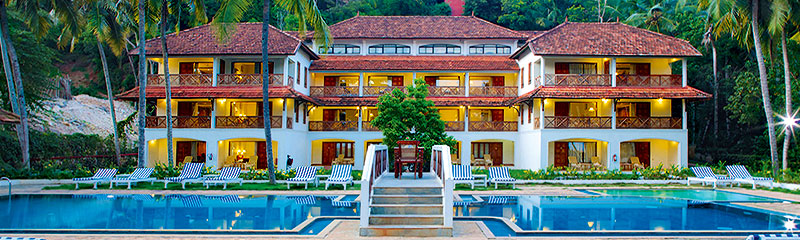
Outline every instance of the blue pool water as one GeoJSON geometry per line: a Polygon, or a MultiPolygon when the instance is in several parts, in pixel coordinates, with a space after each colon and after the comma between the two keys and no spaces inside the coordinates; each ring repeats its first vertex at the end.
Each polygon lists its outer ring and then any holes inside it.
{"type": "MultiPolygon", "coordinates": [[[[346,206],[333,206],[330,198],[322,196],[311,197],[277,196],[240,196],[236,195],[218,196],[184,195],[155,196],[147,195],[13,195],[9,201],[9,197],[0,197],[0,219],[7,219],[0,222],[0,229],[183,229],[278,230],[291,230],[310,218],[321,216],[358,216],[357,204],[346,206]]],[[[316,234],[331,222],[320,219],[300,230],[300,234],[316,234]]]]}
{"type": "Polygon", "coordinates": [[[636,196],[647,197],[670,198],[676,198],[703,201],[730,202],[764,202],[781,201],[776,199],[719,190],[699,189],[592,189],[586,191],[590,193],[594,192],[614,196],[636,196]]]}

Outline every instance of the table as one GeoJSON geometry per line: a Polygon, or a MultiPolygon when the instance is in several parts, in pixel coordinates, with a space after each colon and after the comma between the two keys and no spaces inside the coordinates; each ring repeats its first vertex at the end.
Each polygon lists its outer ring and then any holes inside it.
{"type": "Polygon", "coordinates": [[[483,174],[474,174],[473,177],[474,177],[476,181],[481,181],[481,178],[484,186],[485,187],[489,186],[488,185],[488,179],[487,175],[483,174]]]}

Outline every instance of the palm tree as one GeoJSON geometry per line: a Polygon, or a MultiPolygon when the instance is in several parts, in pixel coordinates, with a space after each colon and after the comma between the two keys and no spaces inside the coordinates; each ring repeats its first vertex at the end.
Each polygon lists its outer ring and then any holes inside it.
{"type": "Polygon", "coordinates": [[[17,96],[10,102],[16,102],[17,108],[17,113],[20,117],[20,123],[17,127],[17,133],[21,151],[22,165],[27,168],[30,168],[29,142],[29,133],[27,109],[18,58],[15,48],[10,36],[8,24],[8,16],[7,7],[10,3],[10,0],[0,0],[0,31],[2,31],[3,43],[4,41],[3,55],[7,55],[10,67],[11,75],[6,75],[6,78],[13,82],[13,88],[8,89],[15,92],[9,96],[17,96]]]}
{"type": "Polygon", "coordinates": [[[702,43],[706,46],[710,46],[712,54],[713,96],[713,100],[714,110],[713,114],[714,138],[718,140],[718,131],[719,119],[718,115],[719,109],[718,93],[719,89],[717,55],[715,44],[715,40],[719,37],[722,29],[728,29],[730,26],[718,27],[722,24],[730,23],[734,13],[732,11],[735,4],[735,0],[699,0],[697,8],[705,13],[705,19],[706,31],[703,35],[702,43]]]}
{"type": "Polygon", "coordinates": [[[139,87],[138,110],[138,167],[145,167],[145,146],[146,142],[144,134],[146,107],[145,93],[146,81],[146,64],[145,45],[146,41],[145,30],[145,17],[146,13],[145,8],[145,0],[138,0],[138,27],[139,49],[138,53],[139,61],[139,87]]]}
{"type": "MultiPolygon", "coordinates": [[[[779,35],[781,41],[782,57],[784,69],[785,95],[785,105],[786,117],[793,116],[792,101],[791,72],[789,66],[787,43],[787,31],[792,32],[796,31],[800,22],[800,5],[797,1],[777,0],[773,0],[771,6],[772,13],[768,25],[768,30],[771,35],[779,35]]],[[[788,153],[792,133],[791,129],[787,129],[785,132],[782,155],[782,169],[788,169],[788,153]]]]}
{"type": "Polygon", "coordinates": [[[639,10],[635,13],[630,15],[625,21],[628,24],[659,32],[662,30],[673,31],[677,25],[673,20],[667,17],[671,11],[666,11],[663,3],[657,3],[651,6],[641,5],[645,3],[637,3],[636,6],[639,10]]]}
{"type": "Polygon", "coordinates": [[[753,40],[753,48],[754,48],[758,67],[761,91],[763,104],[767,121],[769,143],[770,149],[770,158],[773,168],[773,174],[776,174],[778,169],[777,160],[777,145],[776,140],[774,115],[769,92],[767,74],[764,57],[762,52],[761,33],[759,29],[760,21],[759,14],[760,10],[759,8],[761,4],[759,0],[751,0],[750,7],[750,12],[751,16],[750,23],[751,32],[753,40]]]}
{"type": "MultiPolygon", "coordinates": [[[[314,37],[326,48],[330,40],[330,33],[321,13],[316,4],[316,0],[276,0],[277,5],[281,6],[297,17],[300,32],[304,33],[309,25],[314,29],[314,37]]],[[[230,27],[241,20],[242,14],[249,6],[250,2],[246,0],[224,0],[212,22],[215,26],[219,39],[226,40],[235,30],[230,27]]],[[[262,8],[262,28],[261,30],[262,64],[268,63],[268,47],[271,0],[264,0],[262,8]]],[[[268,118],[270,109],[264,106],[262,116],[265,116],[264,125],[269,175],[271,184],[275,184],[275,168],[273,158],[272,146],[271,123],[268,118]]],[[[262,103],[269,103],[269,76],[268,71],[262,70],[262,103]]]]}

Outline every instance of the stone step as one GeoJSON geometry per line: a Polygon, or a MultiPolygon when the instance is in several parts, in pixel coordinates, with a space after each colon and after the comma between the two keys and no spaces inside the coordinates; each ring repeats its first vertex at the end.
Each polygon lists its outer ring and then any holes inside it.
{"type": "Polygon", "coordinates": [[[369,224],[372,225],[404,225],[408,226],[419,225],[444,225],[444,217],[441,215],[388,215],[376,214],[374,215],[370,215],[369,224]]]}
{"type": "Polygon", "coordinates": [[[443,204],[372,204],[370,206],[371,214],[390,215],[443,215],[443,204]]]}
{"type": "Polygon", "coordinates": [[[377,187],[373,188],[374,195],[437,195],[442,196],[442,187],[405,187],[399,186],[397,187],[377,187]]]}
{"type": "Polygon", "coordinates": [[[372,199],[372,204],[442,204],[443,198],[441,195],[374,195],[372,199]]]}
{"type": "Polygon", "coordinates": [[[441,225],[416,225],[412,226],[394,225],[382,225],[378,226],[370,225],[372,226],[360,228],[360,236],[391,236],[414,237],[453,237],[453,231],[452,227],[445,227],[441,225]]]}

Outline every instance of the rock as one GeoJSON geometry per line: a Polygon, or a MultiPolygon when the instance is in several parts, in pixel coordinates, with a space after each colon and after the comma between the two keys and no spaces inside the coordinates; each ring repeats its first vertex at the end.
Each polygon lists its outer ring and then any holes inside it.
{"type": "MultiPolygon", "coordinates": [[[[46,100],[42,102],[43,108],[32,113],[33,117],[32,125],[35,129],[65,134],[83,133],[84,134],[97,134],[103,136],[107,136],[113,132],[113,126],[110,120],[111,116],[108,104],[108,100],[85,95],[77,95],[72,100],[58,99],[46,100]]],[[[121,121],[137,111],[131,103],[123,101],[115,101],[116,118],[117,122],[121,121]]],[[[131,127],[134,131],[128,134],[128,139],[135,140],[137,137],[135,131],[137,127],[134,120],[131,127]]]]}

